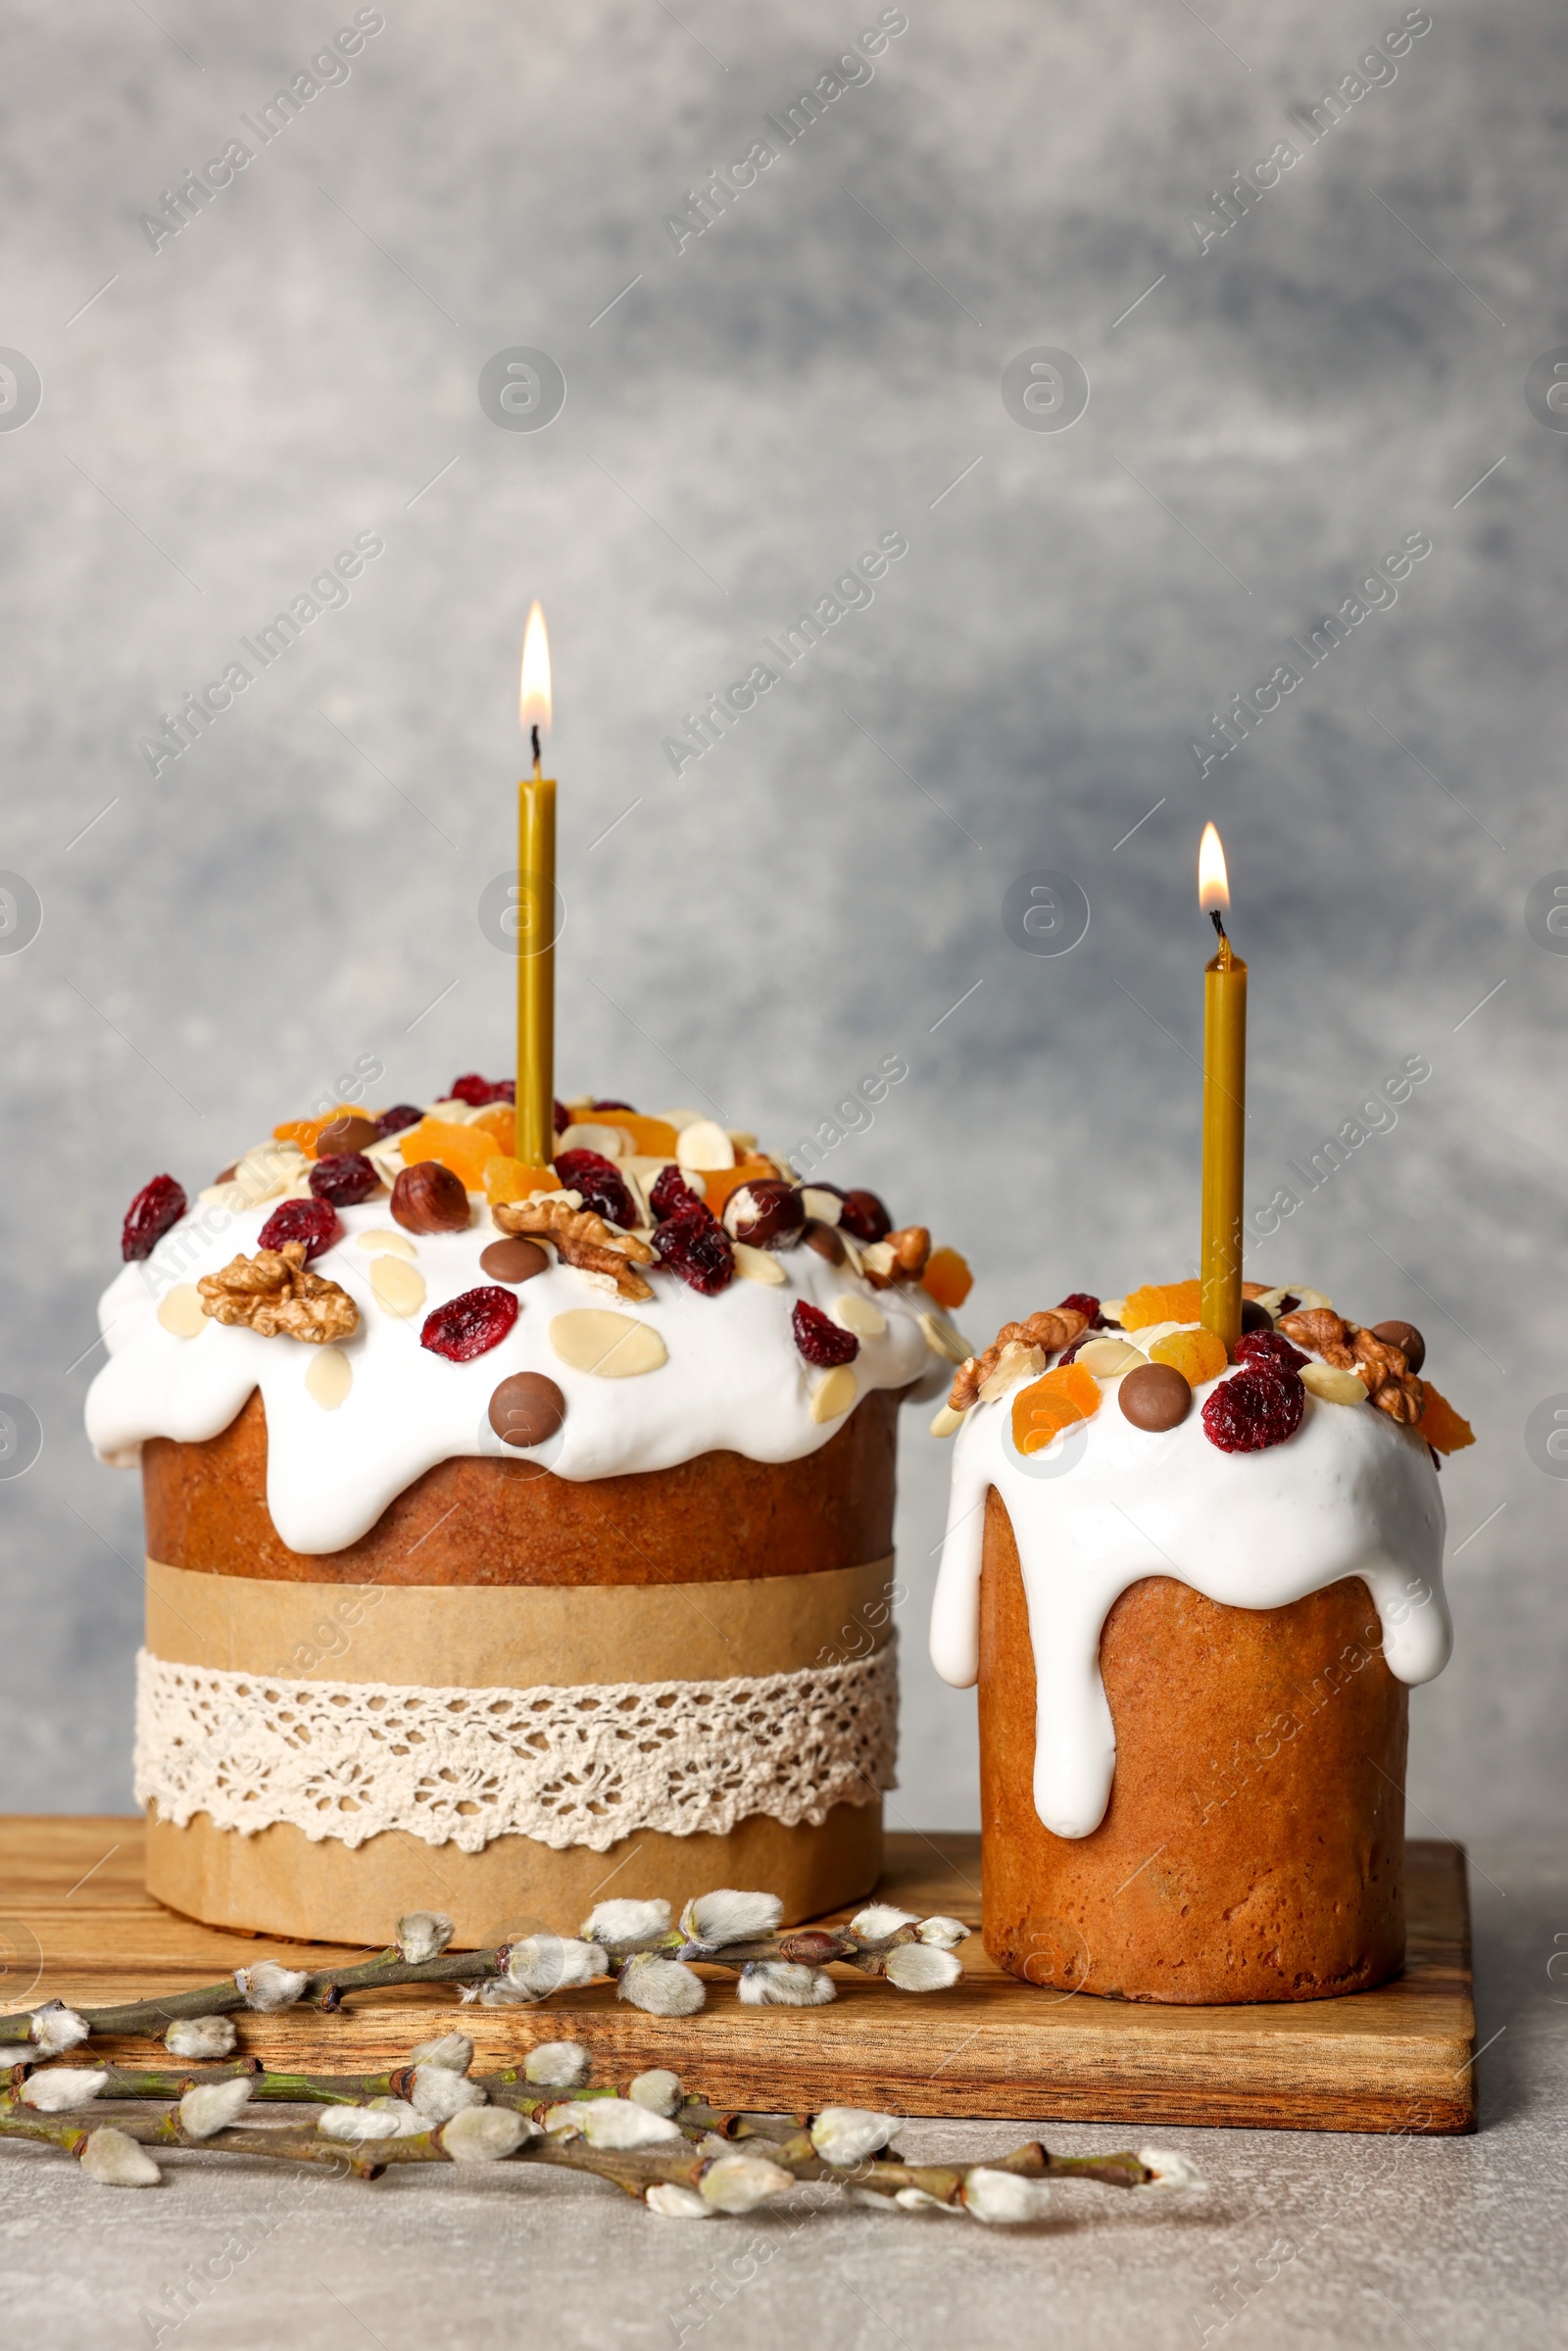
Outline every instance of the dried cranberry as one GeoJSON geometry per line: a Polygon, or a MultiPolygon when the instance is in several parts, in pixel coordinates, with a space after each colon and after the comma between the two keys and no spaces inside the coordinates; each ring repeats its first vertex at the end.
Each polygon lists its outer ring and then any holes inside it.
{"type": "Polygon", "coordinates": [[[860,1243],[871,1245],[884,1240],[892,1230],[892,1220],[889,1212],[878,1196],[868,1190],[857,1189],[844,1194],[840,1227],[860,1243]]]}
{"type": "Polygon", "coordinates": [[[320,1156],[312,1167],[308,1179],[312,1196],[336,1207],[355,1204],[366,1200],[379,1188],[381,1180],[370,1160],[358,1151],[320,1156]]]}
{"type": "Polygon", "coordinates": [[[1305,1391],[1295,1371],[1270,1365],[1246,1369],[1216,1386],[1202,1406],[1203,1433],[1219,1449],[1229,1452],[1255,1452],[1286,1441],[1298,1431],[1304,1413],[1305,1391]]]}
{"type": "Polygon", "coordinates": [[[380,1112],[374,1121],[379,1137],[385,1138],[402,1131],[420,1122],[423,1112],[415,1105],[400,1103],[380,1112]]]}
{"type": "Polygon", "coordinates": [[[1297,1295],[1287,1292],[1278,1300],[1277,1312],[1281,1316],[1298,1309],[1301,1302],[1297,1295]]]}
{"type": "Polygon", "coordinates": [[[472,1108],[496,1102],[512,1103],[514,1100],[514,1078],[491,1082],[474,1072],[461,1076],[453,1082],[448,1099],[460,1100],[472,1108]]]}
{"type": "Polygon", "coordinates": [[[618,1110],[637,1115],[632,1104],[622,1100],[594,1100],[591,1104],[592,1111],[596,1114],[618,1110]]]}
{"type": "Polygon", "coordinates": [[[792,1318],[794,1337],[798,1348],[808,1363],[821,1368],[835,1367],[852,1362],[858,1353],[859,1342],[856,1335],[832,1321],[822,1310],[803,1300],[796,1303],[792,1318]]]}
{"type": "Polygon", "coordinates": [[[187,1205],[186,1195],[177,1181],[168,1174],[157,1174],[134,1198],[124,1217],[122,1238],[122,1256],[126,1262],[148,1258],[159,1240],[184,1215],[187,1205]]]}
{"type": "Polygon", "coordinates": [[[1088,1294],[1071,1294],[1061,1301],[1058,1310],[1071,1309],[1085,1314],[1091,1332],[1105,1329],[1105,1319],[1102,1314],[1099,1298],[1088,1294]]]}
{"type": "Polygon", "coordinates": [[[708,1210],[704,1193],[689,1182],[676,1165],[670,1163],[662,1170],[649,1195],[650,1204],[656,1219],[660,1220],[688,1212],[694,1206],[708,1210]]]}
{"type": "Polygon", "coordinates": [[[469,1360],[493,1348],[510,1333],[517,1318],[520,1304],[512,1290],[488,1285],[463,1293],[430,1312],[421,1328],[421,1346],[455,1363],[469,1360]]]}
{"type": "Polygon", "coordinates": [[[702,1295],[714,1296],[726,1287],[734,1276],[734,1257],[731,1240],[705,1205],[699,1204],[656,1225],[652,1237],[662,1264],[702,1295]]]}
{"type": "Polygon", "coordinates": [[[553,1164],[563,1188],[579,1192],[585,1206],[617,1225],[627,1229],[636,1223],[636,1212],[630,1193],[612,1160],[588,1150],[571,1150],[560,1153],[553,1164]]]}
{"type": "Polygon", "coordinates": [[[565,1105],[558,1099],[553,1099],[553,1120],[555,1133],[564,1133],[571,1123],[570,1114],[565,1105]]]}
{"type": "Polygon", "coordinates": [[[332,1206],[326,1201],[314,1198],[310,1200],[294,1199],[282,1201],[263,1225],[258,1244],[261,1249],[278,1250],[290,1242],[304,1242],[308,1258],[317,1255],[342,1237],[342,1228],[332,1206]]]}
{"type": "Polygon", "coordinates": [[[1283,1334],[1271,1329],[1266,1331],[1244,1332],[1238,1341],[1235,1351],[1238,1360],[1253,1368],[1276,1367],[1283,1371],[1298,1372],[1306,1364],[1308,1357],[1295,1347],[1283,1334]]]}

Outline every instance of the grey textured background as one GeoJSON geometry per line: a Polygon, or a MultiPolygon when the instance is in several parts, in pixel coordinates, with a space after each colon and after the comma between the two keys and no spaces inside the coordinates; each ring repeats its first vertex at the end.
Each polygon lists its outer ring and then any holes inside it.
{"type": "MultiPolygon", "coordinates": [[[[1062,1294],[1183,1271],[1196,1244],[1200,927],[1192,872],[1202,818],[1223,826],[1253,982],[1249,1200],[1258,1203],[1407,1054],[1434,1074],[1257,1254],[1263,1276],[1310,1280],[1363,1319],[1408,1315],[1481,1443],[1446,1470],[1457,1659],[1416,1705],[1414,1802],[1448,1833],[1553,1823],[1564,1778],[1563,1487],[1526,1454],[1527,1417],[1561,1386],[1563,961],[1526,936],[1529,885],[1565,863],[1558,669],[1566,444],[1526,411],[1526,367],[1568,334],[1560,164],[1568,24],[1544,3],[1434,8],[1434,30],[1205,254],[1188,218],[1402,15],[1331,0],[1115,0],[1093,11],[910,0],[908,31],[712,228],[676,256],[660,219],[874,17],[819,0],[441,8],[387,0],[385,29],[199,220],[154,254],[136,220],[346,21],[303,5],[11,6],[0,161],[5,260],[0,335],[40,369],[43,407],[1,442],[6,865],[41,895],[40,936],[0,962],[7,1144],[1,1384],[39,1414],[43,1456],[0,1493],[7,1654],[0,1805],[45,1809],[125,1805],[140,1551],[136,1486],[93,1464],[78,1428],[94,1315],[127,1197],[158,1167],[197,1184],[369,1052],[392,1100],[509,1060],[508,973],[474,922],[480,887],[510,860],[516,648],[528,599],[545,600],[555,648],[566,931],[561,954],[563,1080],[641,1103],[710,1102],[786,1146],[887,1053],[911,1073],[824,1173],[876,1185],[976,1262],[971,1334],[1062,1294]],[[882,531],[911,552],[721,747],[673,780],[660,742],[882,531]],[[136,738],[364,529],[387,554],[182,759],[150,778],[136,738]],[[1435,552],[1247,745],[1200,783],[1189,739],[1406,532],[1435,552]],[[1019,954],[1000,923],[1007,883],[1039,865],[1070,871],[1094,907],[1088,937],[1060,959],[1019,954]],[[1094,390],[1070,432],[1023,431],[1002,405],[1002,368],[1038,343],[1072,350],[1094,390]],[[547,432],[501,432],[477,405],[481,365],[514,343],[550,351],[569,392],[547,432]]],[[[903,1819],[959,1826],[975,1815],[970,1701],[935,1685],[922,1646],[947,1458],[908,1416],[901,1539],[907,1579],[903,1819]]]]}

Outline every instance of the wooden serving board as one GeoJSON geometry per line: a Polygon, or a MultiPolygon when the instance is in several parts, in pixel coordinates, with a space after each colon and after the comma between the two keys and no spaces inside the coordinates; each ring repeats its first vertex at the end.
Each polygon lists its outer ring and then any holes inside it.
{"type": "MultiPolygon", "coordinates": [[[[731,1979],[713,1970],[710,2005],[694,2019],[652,2018],[617,2000],[608,1984],[556,1996],[539,2009],[483,2009],[433,1985],[353,1996],[335,2017],[309,2008],[240,2021],[241,2049],[288,2071],[378,2071],[404,2061],[415,2041],[460,2025],[476,2042],[475,2071],[514,2061],[537,2040],[579,2035],[594,2051],[598,2081],[666,2065],[716,2106],[807,2110],[851,2102],[906,2115],[1052,2119],[1145,2126],[1187,2124],[1359,2131],[1465,2132],[1475,2127],[1475,2048],[1464,1853],[1453,1844],[1419,1839],[1408,1846],[1409,1954],[1403,1978],[1378,1990],[1318,2002],[1215,2008],[1166,2007],[1058,1994],[1018,1983],[991,1965],[976,1935],[962,1948],[965,1980],[947,1994],[915,1997],[840,1968],[836,2002],[810,2011],[741,2007],[731,1979]]],[[[317,1967],[367,1955],[205,1928],[162,1907],[142,1889],[142,1821],[109,1816],[0,1818],[0,2013],[55,1996],[87,2006],[196,1986],[266,1955],[317,1967]]],[[[977,1836],[890,1835],[881,1897],[912,1910],[979,1920],[980,1861],[977,1836]]],[[[152,2062],[150,2041],[94,2041],[122,2063],[152,2062]]]]}

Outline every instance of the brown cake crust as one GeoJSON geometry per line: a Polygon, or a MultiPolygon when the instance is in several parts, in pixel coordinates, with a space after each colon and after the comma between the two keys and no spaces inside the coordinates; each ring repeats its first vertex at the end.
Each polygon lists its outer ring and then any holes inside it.
{"type": "Polygon", "coordinates": [[[1023,1584],[1009,1516],[994,1489],[987,1498],[981,1592],[980,1702],[984,1942],[999,1965],[1062,1996],[1080,1990],[1138,2000],[1200,2004],[1323,1998],[1379,1984],[1399,1972],[1404,1954],[1403,1802],[1408,1692],[1385,1665],[1377,1615],[1362,1580],[1348,1578],[1284,1608],[1253,1610],[1218,1605],[1173,1578],[1151,1578],[1129,1589],[1112,1607],[1101,1641],[1101,1668],[1116,1736],[1115,1773],[1105,1820],[1085,1839],[1062,1839],[1041,1824],[1033,1804],[1036,1682],[1023,1584]]]}
{"type": "Polygon", "coordinates": [[[259,1391],[220,1435],[197,1445],[154,1438],[142,1447],[148,1554],[172,1566],[279,1581],[401,1584],[600,1585],[716,1581],[849,1567],[882,1557],[892,1549],[898,1392],[872,1391],[820,1451],[775,1465],[713,1451],[672,1468],[573,1483],[526,1462],[464,1457],[439,1462],[400,1494],[363,1539],[330,1554],[301,1554],[282,1543],[266,1507],[267,1426],[259,1391]]]}

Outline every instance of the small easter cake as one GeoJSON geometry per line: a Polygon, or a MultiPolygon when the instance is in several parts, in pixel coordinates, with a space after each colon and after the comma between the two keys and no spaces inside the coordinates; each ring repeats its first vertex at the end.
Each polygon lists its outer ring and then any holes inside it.
{"type": "Polygon", "coordinates": [[[947,1682],[979,1687],[985,1945],[1000,1966],[1054,1990],[1195,2004],[1317,1999],[1377,1984],[1399,1972],[1404,1954],[1404,1789],[1408,1690],[1442,1671],[1452,1642],[1442,1584],[1441,1455],[1472,1442],[1470,1430],[1423,1378],[1424,1340],[1403,1321],[1359,1328],[1319,1293],[1244,1286],[1243,1333],[1233,1353],[1199,1322],[1199,1283],[1184,1281],[1102,1301],[1081,1294],[1013,1325],[959,1370],[937,1430],[956,1434],[950,1515],[932,1619],[932,1659],[947,1682]]]}
{"type": "Polygon", "coordinates": [[[893,1784],[897,1698],[891,1602],[896,1406],[906,1393],[937,1394],[967,1351],[948,1316],[968,1286],[961,1259],[893,1222],[875,1195],[800,1182],[783,1159],[692,1111],[643,1117],[617,1102],[558,1102],[552,1165],[524,1167],[513,1155],[512,1087],[466,1076],[434,1103],[282,1124],[189,1204],[172,1177],[155,1177],[126,1215],[122,1268],[99,1308],[108,1357],[87,1397],[87,1433],[103,1459],[143,1469],[149,1613],[138,1681],[136,1794],[148,1811],[148,1886],[172,1906],[212,1923],[371,1944],[410,1907],[450,1912],[460,1944],[482,1945],[538,1924],[573,1933],[598,1887],[678,1901],[721,1885],[769,1886],[792,1921],[866,1893],[879,1875],[882,1792],[893,1784]]]}

